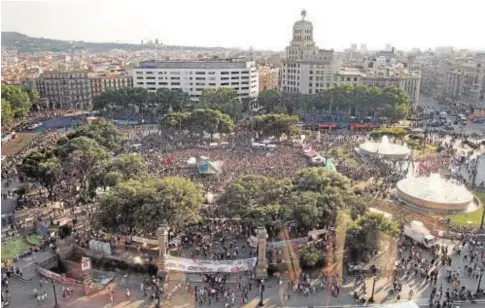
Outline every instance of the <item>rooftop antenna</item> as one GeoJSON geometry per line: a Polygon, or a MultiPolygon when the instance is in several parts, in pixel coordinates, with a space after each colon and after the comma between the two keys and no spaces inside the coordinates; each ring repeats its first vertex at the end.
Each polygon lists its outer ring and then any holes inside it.
{"type": "Polygon", "coordinates": [[[305,19],[307,13],[306,10],[301,10],[301,14],[302,20],[306,20],[305,19]]]}
{"type": "Polygon", "coordinates": [[[251,61],[253,61],[253,50],[252,46],[250,46],[249,53],[250,62],[251,61]]]}

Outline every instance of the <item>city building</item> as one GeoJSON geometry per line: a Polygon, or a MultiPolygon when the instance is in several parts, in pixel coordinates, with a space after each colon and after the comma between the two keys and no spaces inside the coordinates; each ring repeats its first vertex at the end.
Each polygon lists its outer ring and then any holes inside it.
{"type": "Polygon", "coordinates": [[[133,77],[129,75],[125,74],[98,74],[90,73],[88,75],[92,97],[96,96],[107,89],[116,89],[128,87],[133,87],[133,77]]]}
{"type": "Polygon", "coordinates": [[[332,87],[334,81],[335,75],[339,70],[340,66],[340,59],[336,57],[333,50],[318,49],[313,39],[313,26],[311,22],[306,20],[306,11],[301,11],[301,19],[294,24],[293,28],[292,39],[289,46],[287,47],[285,56],[282,60],[282,68],[279,75],[279,89],[284,92],[308,94],[313,94],[325,89],[332,87]]]}
{"type": "Polygon", "coordinates": [[[224,61],[150,61],[142,62],[136,67],[132,69],[133,81],[134,87],[141,87],[151,91],[155,91],[160,88],[176,89],[180,89],[189,95],[192,101],[198,101],[203,90],[208,89],[216,89],[222,87],[235,89],[239,98],[254,98],[258,96],[258,74],[255,63],[251,61],[237,60],[226,60],[224,61]]]}
{"type": "Polygon", "coordinates": [[[419,95],[421,78],[418,72],[406,71],[394,71],[387,69],[368,73],[362,77],[362,85],[372,87],[377,87],[384,88],[388,87],[393,86],[400,88],[407,92],[411,108],[415,108],[419,99],[419,95]]]}
{"type": "Polygon", "coordinates": [[[259,92],[266,90],[268,90],[277,89],[278,85],[278,83],[279,69],[266,66],[258,68],[259,80],[259,92]]]}
{"type": "Polygon", "coordinates": [[[59,71],[49,71],[42,74],[36,80],[36,87],[38,92],[41,97],[47,99],[51,108],[86,108],[91,104],[92,96],[87,71],[71,71],[67,72],[59,71]]]}

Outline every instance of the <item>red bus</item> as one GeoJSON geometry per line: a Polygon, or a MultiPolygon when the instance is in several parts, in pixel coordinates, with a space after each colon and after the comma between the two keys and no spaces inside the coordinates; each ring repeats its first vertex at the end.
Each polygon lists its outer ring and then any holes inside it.
{"type": "Polygon", "coordinates": [[[349,129],[352,131],[366,130],[370,130],[374,128],[374,125],[371,123],[359,124],[353,123],[349,125],[349,129]]]}
{"type": "Polygon", "coordinates": [[[324,130],[325,129],[334,129],[336,128],[336,124],[332,123],[324,123],[326,124],[321,124],[319,125],[320,129],[324,130]]]}

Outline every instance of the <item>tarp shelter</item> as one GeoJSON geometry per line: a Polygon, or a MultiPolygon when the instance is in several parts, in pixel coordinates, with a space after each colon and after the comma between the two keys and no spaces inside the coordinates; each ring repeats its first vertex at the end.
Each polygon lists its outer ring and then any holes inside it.
{"type": "Polygon", "coordinates": [[[217,174],[221,173],[222,162],[201,161],[198,166],[200,175],[201,174],[217,174]]]}

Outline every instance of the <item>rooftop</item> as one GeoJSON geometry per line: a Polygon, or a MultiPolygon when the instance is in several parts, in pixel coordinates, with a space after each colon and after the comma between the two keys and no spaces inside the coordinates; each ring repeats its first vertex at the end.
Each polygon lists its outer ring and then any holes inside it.
{"type": "Polygon", "coordinates": [[[217,60],[210,61],[150,61],[140,62],[137,68],[146,69],[230,69],[245,68],[249,67],[248,62],[242,61],[235,61],[227,60],[223,61],[217,60]]]}

